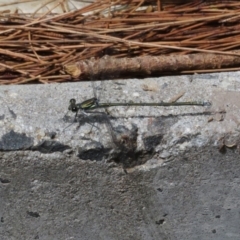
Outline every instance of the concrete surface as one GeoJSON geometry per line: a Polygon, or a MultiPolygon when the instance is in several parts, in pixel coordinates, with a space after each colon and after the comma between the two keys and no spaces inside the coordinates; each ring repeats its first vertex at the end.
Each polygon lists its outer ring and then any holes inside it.
{"type": "Polygon", "coordinates": [[[212,107],[187,106],[183,107],[110,107],[105,114],[95,113],[79,116],[73,124],[74,114],[67,113],[70,98],[76,98],[79,103],[93,96],[90,82],[42,85],[1,86],[0,91],[0,177],[0,235],[2,240],[17,239],[39,239],[43,240],[64,239],[151,239],[189,239],[193,240],[202,239],[240,239],[240,192],[239,181],[240,163],[239,159],[240,85],[240,72],[228,73],[154,78],[111,81],[107,81],[102,85],[97,82],[101,102],[119,102],[123,101],[150,102],[169,101],[184,93],[178,101],[193,100],[212,101],[212,107]]]}

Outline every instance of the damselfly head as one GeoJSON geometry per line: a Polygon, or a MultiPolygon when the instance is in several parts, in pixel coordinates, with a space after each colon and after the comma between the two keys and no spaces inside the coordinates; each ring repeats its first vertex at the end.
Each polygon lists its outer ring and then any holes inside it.
{"type": "Polygon", "coordinates": [[[69,104],[68,110],[73,111],[71,112],[76,112],[77,110],[76,104],[76,100],[75,99],[71,99],[70,102],[70,106],[69,104]]]}
{"type": "Polygon", "coordinates": [[[74,99],[70,99],[70,104],[76,104],[76,100],[74,99]]]}

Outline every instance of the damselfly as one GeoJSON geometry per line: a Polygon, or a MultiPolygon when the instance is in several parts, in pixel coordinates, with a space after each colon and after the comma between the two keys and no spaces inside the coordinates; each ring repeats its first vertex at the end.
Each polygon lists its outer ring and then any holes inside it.
{"type": "MultiPolygon", "coordinates": [[[[210,102],[206,101],[197,101],[169,102],[134,102],[131,101],[127,102],[116,102],[104,103],[99,101],[100,97],[97,97],[96,88],[93,82],[91,82],[92,84],[94,97],[79,103],[76,102],[76,99],[72,98],[69,105],[68,110],[73,112],[76,113],[75,117],[75,121],[77,118],[78,112],[81,112],[86,115],[86,113],[95,113],[97,112],[95,111],[91,111],[96,109],[113,107],[124,106],[130,107],[131,106],[141,107],[152,106],[158,107],[159,106],[165,107],[174,106],[210,106],[211,104],[210,102]]],[[[108,125],[111,125],[111,123],[107,116],[107,114],[103,112],[98,112],[96,113],[100,113],[104,115],[105,123],[106,121],[108,125]]],[[[101,82],[101,89],[103,89],[103,82],[101,82]]],[[[112,126],[108,129],[113,130],[112,126]]]]}
{"type": "Polygon", "coordinates": [[[87,111],[100,108],[105,108],[117,106],[166,106],[164,107],[171,106],[210,106],[211,104],[210,102],[200,101],[196,101],[176,102],[166,102],[150,103],[146,102],[138,103],[133,102],[111,103],[100,103],[98,99],[94,97],[86,100],[80,103],[76,103],[76,99],[71,99],[70,102],[68,109],[69,110],[76,113],[76,116],[79,111],[87,111]]]}

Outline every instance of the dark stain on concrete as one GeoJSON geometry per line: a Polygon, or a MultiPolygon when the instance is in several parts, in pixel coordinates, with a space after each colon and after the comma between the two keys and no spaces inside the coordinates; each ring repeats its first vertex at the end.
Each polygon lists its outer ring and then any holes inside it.
{"type": "Polygon", "coordinates": [[[25,133],[18,133],[12,130],[11,131],[3,135],[0,142],[0,151],[13,151],[26,149],[33,145],[33,138],[31,137],[27,137],[25,133]]]}

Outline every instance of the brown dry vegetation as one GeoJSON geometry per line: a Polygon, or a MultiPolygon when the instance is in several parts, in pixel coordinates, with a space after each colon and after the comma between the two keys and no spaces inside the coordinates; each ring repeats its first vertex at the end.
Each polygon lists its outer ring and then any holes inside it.
{"type": "Polygon", "coordinates": [[[98,0],[86,7],[78,10],[57,15],[53,15],[50,11],[41,16],[37,15],[23,15],[18,13],[10,14],[2,11],[0,21],[0,84],[16,84],[34,82],[40,82],[44,83],[74,80],[101,79],[134,76],[145,76],[158,75],[166,73],[184,73],[224,71],[238,70],[240,61],[240,1],[171,1],[117,0],[113,1],[105,0],[98,0]]]}

